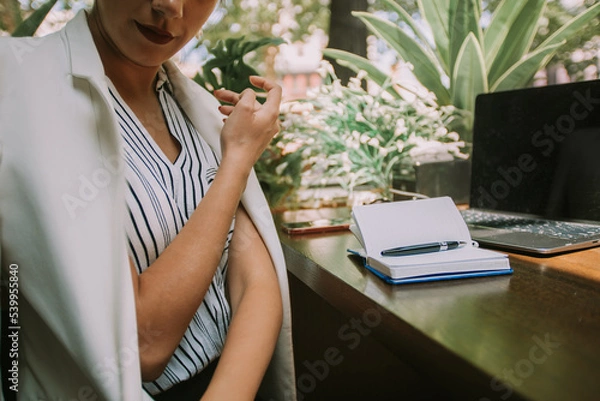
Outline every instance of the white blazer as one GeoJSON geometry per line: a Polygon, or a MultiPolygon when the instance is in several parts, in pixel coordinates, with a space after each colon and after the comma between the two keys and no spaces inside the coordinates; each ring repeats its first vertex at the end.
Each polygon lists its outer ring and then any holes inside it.
{"type": "MultiPolygon", "coordinates": [[[[128,263],[123,221],[126,216],[121,141],[101,62],[88,28],[84,12],[80,12],[62,31],[42,38],[0,39],[0,257],[3,269],[18,272],[18,320],[11,325],[19,327],[19,395],[21,400],[88,399],[127,401],[152,399],[142,389],[138,353],[138,340],[132,285],[128,263]]],[[[242,200],[269,249],[277,271],[284,304],[284,322],[273,359],[261,388],[261,395],[271,401],[294,401],[296,397],[291,336],[291,324],[287,275],[282,250],[267,202],[253,172],[242,200]]],[[[219,135],[223,122],[216,99],[177,70],[169,61],[165,65],[179,103],[205,140],[220,154],[219,135]]]]}

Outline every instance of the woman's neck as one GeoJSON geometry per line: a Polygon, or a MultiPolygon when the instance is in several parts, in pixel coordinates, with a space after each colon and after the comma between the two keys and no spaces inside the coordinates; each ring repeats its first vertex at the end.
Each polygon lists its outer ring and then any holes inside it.
{"type": "Polygon", "coordinates": [[[106,76],[110,79],[113,84],[125,101],[142,98],[154,93],[154,85],[159,67],[147,67],[138,65],[123,55],[111,41],[104,31],[98,17],[92,11],[88,16],[88,22],[91,33],[102,62],[106,76]]]}

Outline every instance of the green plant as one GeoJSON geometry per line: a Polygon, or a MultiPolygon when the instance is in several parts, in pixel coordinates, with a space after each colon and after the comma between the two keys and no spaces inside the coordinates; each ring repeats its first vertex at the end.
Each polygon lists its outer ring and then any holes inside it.
{"type": "Polygon", "coordinates": [[[36,31],[54,5],[56,4],[57,0],[49,0],[38,8],[26,19],[19,24],[11,34],[11,36],[16,37],[20,37],[33,36],[36,31]]]}
{"type": "Polygon", "coordinates": [[[280,38],[263,38],[252,41],[247,41],[244,36],[236,38],[229,38],[224,41],[220,40],[213,48],[209,50],[213,57],[204,64],[202,68],[202,73],[197,73],[194,79],[197,83],[210,91],[222,88],[240,92],[251,86],[248,78],[252,75],[258,75],[257,71],[244,61],[244,57],[253,51],[267,45],[277,46],[285,42],[280,38]]]}
{"type": "MultiPolygon", "coordinates": [[[[358,12],[352,13],[364,22],[375,35],[383,40],[405,61],[415,66],[413,72],[418,81],[435,95],[439,105],[452,105],[466,111],[464,139],[470,141],[470,130],[476,95],[480,93],[512,89],[526,86],[540,68],[546,65],[558,48],[569,38],[600,14],[600,3],[594,5],[569,21],[535,48],[530,48],[547,0],[502,0],[495,10],[485,30],[480,24],[482,9],[481,0],[418,0],[421,21],[427,24],[433,36],[433,44],[428,39],[425,32],[409,14],[394,0],[382,0],[396,12],[405,27],[393,23],[372,13],[358,12]]],[[[389,76],[373,65],[369,60],[350,53],[334,49],[326,49],[323,54],[356,71],[364,70],[375,83],[382,86],[389,76]]],[[[389,87],[388,92],[397,98],[401,95],[394,87],[389,87]]]]}
{"type": "Polygon", "coordinates": [[[284,203],[285,199],[293,194],[297,189],[301,187],[303,171],[305,164],[303,160],[305,156],[305,150],[309,149],[308,144],[304,144],[296,140],[293,133],[282,132],[273,138],[269,146],[263,153],[255,165],[255,170],[261,186],[270,205],[274,206],[284,203]]]}
{"type": "Polygon", "coordinates": [[[281,110],[282,131],[277,140],[273,142],[265,155],[269,157],[269,168],[258,170],[260,180],[284,191],[273,197],[277,200],[301,185],[306,187],[337,184],[350,191],[360,185],[368,184],[384,191],[390,188],[393,173],[401,163],[430,160],[450,160],[456,157],[467,157],[459,151],[464,144],[455,132],[450,132],[447,128],[455,116],[453,107],[427,104],[423,99],[417,98],[412,101],[386,96],[384,90],[371,95],[361,87],[360,76],[352,79],[347,86],[342,85],[330,66],[324,64],[330,68],[325,69],[325,83],[306,99],[284,103],[281,110]]]}

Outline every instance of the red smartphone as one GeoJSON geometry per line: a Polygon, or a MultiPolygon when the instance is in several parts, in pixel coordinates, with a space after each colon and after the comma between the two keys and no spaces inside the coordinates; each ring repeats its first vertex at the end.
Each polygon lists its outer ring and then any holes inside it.
{"type": "Polygon", "coordinates": [[[289,234],[298,234],[319,233],[337,231],[348,230],[350,225],[350,220],[347,218],[335,218],[331,219],[320,219],[307,221],[291,222],[282,222],[283,231],[289,234]]]}

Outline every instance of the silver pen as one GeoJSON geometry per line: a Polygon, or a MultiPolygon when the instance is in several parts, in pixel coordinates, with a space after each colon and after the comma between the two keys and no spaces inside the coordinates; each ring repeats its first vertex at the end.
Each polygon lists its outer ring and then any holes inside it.
{"type": "Polygon", "coordinates": [[[443,241],[437,242],[428,243],[397,247],[386,249],[381,252],[381,256],[400,256],[436,252],[445,251],[459,248],[464,246],[468,243],[465,241],[443,241]]]}

